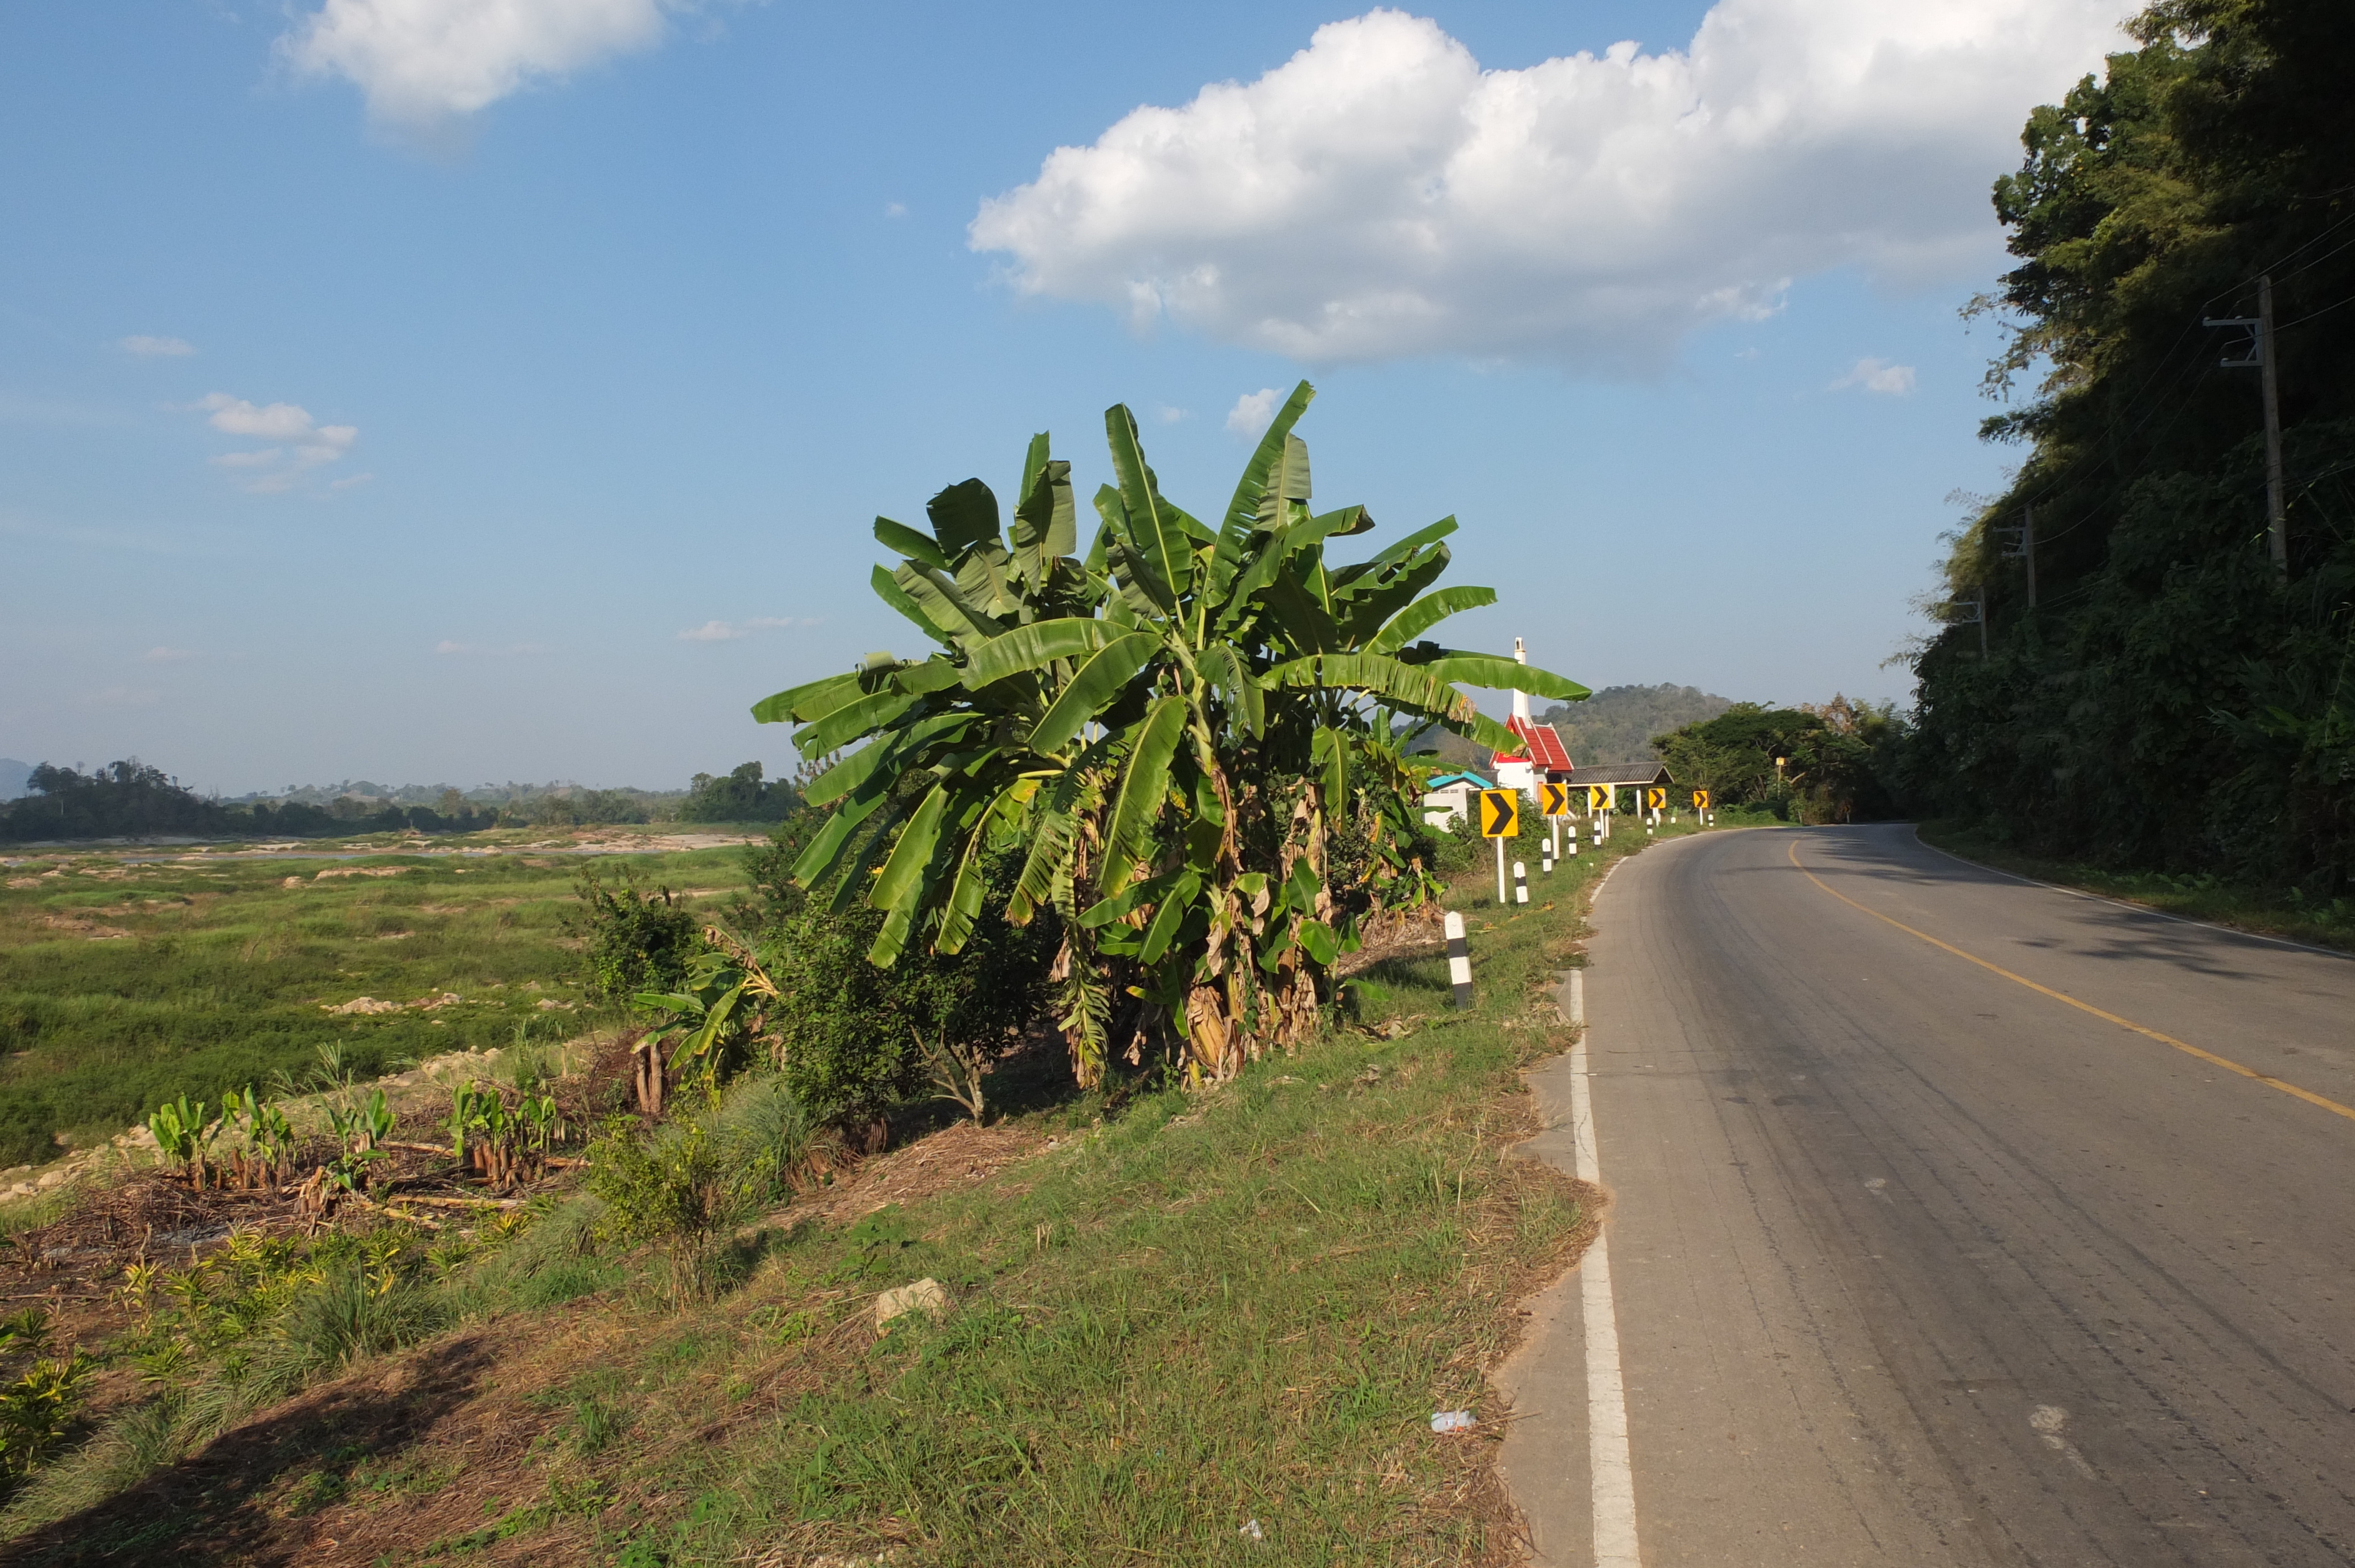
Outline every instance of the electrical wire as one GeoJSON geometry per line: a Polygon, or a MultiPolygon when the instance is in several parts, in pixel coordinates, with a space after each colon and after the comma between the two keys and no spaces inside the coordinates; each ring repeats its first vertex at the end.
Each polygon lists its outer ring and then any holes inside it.
{"type": "Polygon", "coordinates": [[[2292,327],[2297,326],[2337,310],[2349,303],[2355,302],[2355,295],[2350,295],[2286,323],[2276,324],[2274,330],[2276,334],[2292,327]]]}

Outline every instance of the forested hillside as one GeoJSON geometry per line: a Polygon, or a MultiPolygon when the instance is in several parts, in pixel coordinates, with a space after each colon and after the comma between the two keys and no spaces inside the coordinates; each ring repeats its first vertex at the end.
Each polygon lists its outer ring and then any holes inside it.
{"type": "Polygon", "coordinates": [[[1664,683],[1651,686],[1627,685],[1605,687],[1576,705],[1554,705],[1540,715],[1541,721],[1556,726],[1573,761],[1579,765],[1649,759],[1660,755],[1654,738],[1724,714],[1734,705],[1732,700],[1685,686],[1664,683]]]}
{"type": "MultiPolygon", "coordinates": [[[[1735,705],[1732,700],[1670,683],[1655,685],[1621,685],[1604,688],[1574,705],[1555,704],[1538,714],[1540,722],[1555,726],[1574,762],[1579,765],[1652,759],[1659,756],[1654,738],[1726,713],[1735,705]]],[[[1417,740],[1433,746],[1439,759],[1453,766],[1488,768],[1493,754],[1488,748],[1435,728],[1417,740]]]]}
{"type": "Polygon", "coordinates": [[[2343,0],[2165,0],[2134,23],[2139,47],[2028,122],[2022,169],[1997,183],[1994,199],[2019,262],[1983,306],[2012,327],[1990,384],[2046,372],[1986,433],[2025,449],[2016,482],[1958,537],[1947,568],[1953,624],[1923,651],[1912,793],[1933,810],[1999,821],[2030,847],[2174,870],[2203,869],[2335,894],[2355,858],[2355,668],[2350,668],[2355,553],[2355,18],[2343,0]],[[2251,333],[2202,321],[2257,315],[2267,290],[2275,325],[2286,559],[2276,564],[2270,524],[2261,372],[2219,362],[2250,356],[2251,333]]]}

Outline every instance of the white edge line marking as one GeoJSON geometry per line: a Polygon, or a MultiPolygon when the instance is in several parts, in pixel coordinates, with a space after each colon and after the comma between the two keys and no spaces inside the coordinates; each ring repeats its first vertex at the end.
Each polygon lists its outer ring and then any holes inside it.
{"type": "Polygon", "coordinates": [[[1949,852],[1921,838],[1918,826],[1910,824],[1915,832],[1917,844],[1956,863],[2024,885],[2039,887],[2160,920],[2184,924],[2247,940],[2346,960],[2355,960],[2355,954],[2176,914],[2125,899],[2107,896],[2079,888],[2021,875],[1949,852]]]}
{"type": "MultiPolygon", "coordinates": [[[[1626,1412],[1607,1253],[1607,1233],[1598,1233],[1580,1264],[1586,1372],[1593,1556],[1597,1568],[1641,1568],[1626,1412]]],[[[1582,970],[1572,969],[1568,985],[1570,1022],[1581,1032],[1572,1050],[1572,1127],[1577,1176],[1582,1181],[1600,1184],[1599,1157],[1588,1078],[1582,970]]]]}

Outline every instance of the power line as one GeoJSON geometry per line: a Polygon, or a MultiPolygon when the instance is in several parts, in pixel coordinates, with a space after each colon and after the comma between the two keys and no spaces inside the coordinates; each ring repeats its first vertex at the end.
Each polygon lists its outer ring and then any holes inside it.
{"type": "Polygon", "coordinates": [[[2278,325],[2275,330],[2280,332],[2313,320],[2319,316],[2328,313],[2350,302],[2355,302],[2355,295],[2350,295],[2294,320],[2278,325]]]}

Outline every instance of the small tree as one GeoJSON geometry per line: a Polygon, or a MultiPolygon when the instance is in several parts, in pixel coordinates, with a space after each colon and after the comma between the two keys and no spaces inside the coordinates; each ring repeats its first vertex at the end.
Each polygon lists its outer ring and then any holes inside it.
{"type": "Polygon", "coordinates": [[[626,867],[620,886],[608,885],[591,866],[582,869],[575,887],[583,906],[571,919],[576,934],[584,939],[591,988],[608,1001],[626,1002],[644,991],[672,991],[683,982],[700,947],[699,925],[693,912],[682,906],[667,888],[644,894],[626,867]]]}

